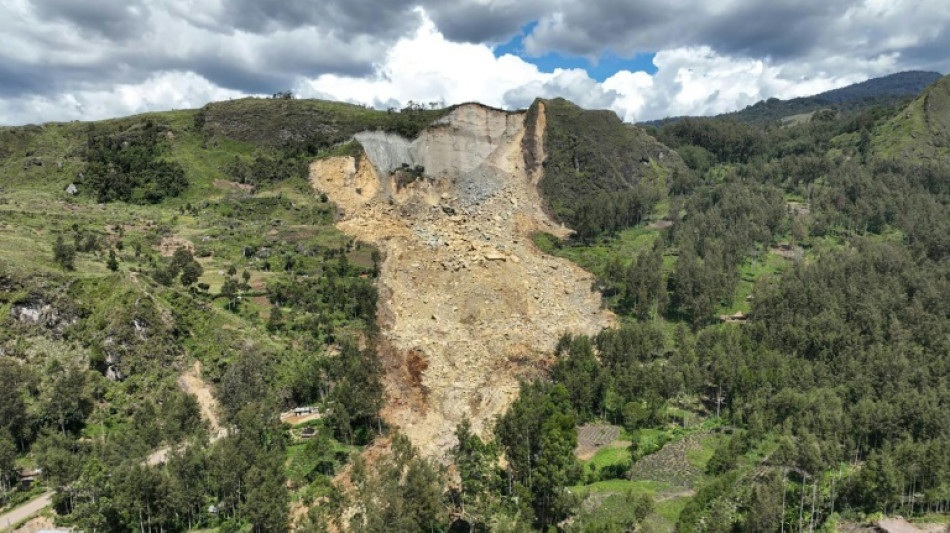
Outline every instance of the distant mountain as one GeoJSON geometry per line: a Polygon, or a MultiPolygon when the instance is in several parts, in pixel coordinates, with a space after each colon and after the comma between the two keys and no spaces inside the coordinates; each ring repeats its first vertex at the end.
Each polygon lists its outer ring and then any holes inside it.
{"type": "MultiPolygon", "coordinates": [[[[869,80],[859,83],[821,93],[816,95],[785,100],[774,98],[761,101],[742,110],[719,115],[720,118],[730,118],[743,122],[761,124],[790,119],[799,115],[806,115],[821,109],[832,108],[845,112],[854,112],[880,105],[891,105],[917,96],[927,87],[942,77],[938,72],[908,71],[869,80]]],[[[685,117],[674,117],[656,121],[647,122],[648,125],[659,125],[666,121],[677,120],[685,117]]]]}

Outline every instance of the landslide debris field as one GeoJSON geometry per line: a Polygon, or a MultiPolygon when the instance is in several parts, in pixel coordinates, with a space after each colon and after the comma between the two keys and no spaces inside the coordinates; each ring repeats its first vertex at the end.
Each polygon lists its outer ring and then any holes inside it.
{"type": "Polygon", "coordinates": [[[524,142],[526,114],[506,112],[472,104],[459,107],[427,128],[413,142],[390,133],[370,132],[355,135],[365,152],[361,157],[341,156],[314,161],[310,169],[312,186],[338,204],[344,213],[336,226],[348,235],[375,245],[384,253],[379,278],[380,299],[378,313],[382,339],[380,351],[386,371],[387,403],[383,415],[427,454],[440,454],[452,445],[456,425],[467,417],[480,432],[517,397],[519,378],[527,378],[544,369],[557,337],[564,332],[594,334],[615,321],[612,313],[601,309],[601,296],[592,290],[593,276],[568,261],[541,253],[529,237],[539,230],[564,237],[568,231],[545,214],[536,184],[540,177],[544,111],[542,107],[530,129],[534,138],[524,142]]]}

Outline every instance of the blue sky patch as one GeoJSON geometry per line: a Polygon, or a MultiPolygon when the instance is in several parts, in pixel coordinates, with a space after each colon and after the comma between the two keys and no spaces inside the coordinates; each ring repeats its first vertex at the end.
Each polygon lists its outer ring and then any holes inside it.
{"type": "Polygon", "coordinates": [[[598,58],[595,64],[584,57],[571,56],[553,52],[541,56],[535,57],[526,54],[523,45],[523,38],[531,32],[537,23],[533,22],[522,27],[522,32],[504,44],[495,46],[493,50],[496,57],[508,54],[514,55],[529,63],[536,65],[543,72],[550,72],[557,68],[570,69],[578,68],[586,70],[593,79],[602,82],[620,70],[628,70],[632,72],[643,71],[651,75],[656,73],[657,69],[653,62],[656,53],[644,53],[626,58],[611,53],[607,53],[598,58]]]}

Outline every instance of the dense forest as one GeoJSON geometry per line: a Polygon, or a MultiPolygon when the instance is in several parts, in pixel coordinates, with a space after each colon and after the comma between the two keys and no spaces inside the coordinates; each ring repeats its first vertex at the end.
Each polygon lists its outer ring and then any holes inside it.
{"type": "Polygon", "coordinates": [[[305,178],[308,160],[360,150],[347,139],[362,127],[412,135],[445,112],[417,105],[390,111],[281,98],[213,104],[197,112],[176,112],[88,125],[51,125],[5,131],[4,193],[0,307],[0,513],[51,490],[58,525],[90,531],[307,531],[812,531],[866,525],[884,513],[944,523],[950,509],[950,167],[946,159],[922,160],[883,150],[911,113],[898,104],[851,112],[822,111],[796,124],[750,124],[729,118],[686,119],[641,129],[560,100],[544,101],[549,126],[541,191],[553,215],[577,230],[569,239],[536,234],[537,246],[589,269],[619,325],[591,336],[562,334],[542,378],[524,380],[517,400],[481,437],[464,421],[445,458],[425,457],[381,416],[385,388],[376,319],[380,252],[333,229],[337,207],[312,192],[305,178]],[[212,391],[221,419],[208,417],[200,396],[180,385],[200,378],[212,391]],[[286,136],[264,135],[271,107],[291,116],[286,136]],[[579,453],[591,430],[614,432],[589,455],[579,453]],[[295,407],[322,413],[299,424],[292,422],[295,407]],[[34,487],[19,487],[23,471],[39,470],[34,487]],[[61,185],[68,179],[80,192],[65,204],[61,185]],[[312,135],[311,121],[334,125],[312,135]]]}

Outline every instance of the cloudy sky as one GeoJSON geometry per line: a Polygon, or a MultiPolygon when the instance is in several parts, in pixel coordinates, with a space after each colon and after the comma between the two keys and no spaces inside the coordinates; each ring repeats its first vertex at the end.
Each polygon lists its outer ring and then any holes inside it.
{"type": "Polygon", "coordinates": [[[738,109],[765,98],[808,95],[882,75],[910,69],[950,71],[950,13],[945,0],[199,0],[0,0],[0,124],[104,118],[152,110],[198,107],[209,101],[292,90],[299,96],[339,99],[383,107],[412,101],[455,103],[472,100],[507,108],[525,107],[536,97],[564,96],[586,107],[613,109],[628,122],[686,114],[711,114],[738,109]]]}

